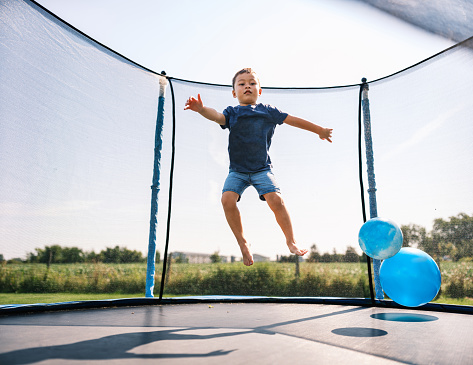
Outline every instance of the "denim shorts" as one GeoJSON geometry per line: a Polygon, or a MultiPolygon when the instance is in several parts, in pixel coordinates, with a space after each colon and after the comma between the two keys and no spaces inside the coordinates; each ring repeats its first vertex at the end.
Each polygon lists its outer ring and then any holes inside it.
{"type": "Polygon", "coordinates": [[[242,173],[231,170],[228,175],[223,188],[222,193],[228,191],[232,191],[240,195],[238,202],[241,196],[247,187],[251,185],[254,186],[258,193],[261,200],[266,201],[263,195],[272,192],[280,192],[279,186],[271,170],[270,169],[259,172],[251,173],[242,173]]]}

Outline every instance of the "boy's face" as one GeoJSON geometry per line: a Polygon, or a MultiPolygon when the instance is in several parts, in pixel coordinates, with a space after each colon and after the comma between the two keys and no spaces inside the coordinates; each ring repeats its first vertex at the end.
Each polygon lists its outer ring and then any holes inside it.
{"type": "Polygon", "coordinates": [[[237,98],[241,106],[243,106],[256,104],[257,99],[261,94],[262,90],[260,87],[256,74],[252,73],[245,73],[238,75],[235,81],[234,88],[232,92],[234,98],[237,98]]]}

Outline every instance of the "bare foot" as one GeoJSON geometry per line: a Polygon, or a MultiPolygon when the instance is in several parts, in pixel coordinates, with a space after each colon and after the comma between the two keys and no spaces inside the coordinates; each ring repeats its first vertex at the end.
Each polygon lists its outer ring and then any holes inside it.
{"type": "Polygon", "coordinates": [[[306,249],[300,249],[293,243],[288,243],[288,247],[291,253],[294,254],[298,256],[304,256],[309,251],[306,249]]]}
{"type": "Polygon", "coordinates": [[[244,265],[249,266],[253,265],[254,261],[253,262],[253,257],[250,251],[250,244],[246,243],[240,245],[241,253],[242,251],[243,261],[244,265]]]}

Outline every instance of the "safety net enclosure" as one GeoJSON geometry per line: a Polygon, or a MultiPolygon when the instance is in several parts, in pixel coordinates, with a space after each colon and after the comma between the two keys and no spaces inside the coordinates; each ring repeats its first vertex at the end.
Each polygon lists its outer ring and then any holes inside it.
{"type": "MultiPolygon", "coordinates": [[[[358,232],[365,219],[360,196],[367,194],[366,164],[361,169],[365,187],[360,195],[360,90],[363,84],[326,88],[263,88],[260,102],[277,106],[281,110],[334,129],[334,143],[319,140],[316,135],[285,125],[277,126],[270,152],[276,175],[291,215],[298,243],[312,249],[305,262],[295,262],[286,247],[284,237],[268,207],[250,187],[239,203],[246,235],[259,262],[249,269],[242,265],[237,244],[225,220],[220,201],[222,186],[228,171],[227,131],[183,107],[188,97],[200,94],[205,103],[220,111],[236,103],[229,85],[214,85],[166,77],[145,68],[103,46],[30,1],[5,0],[0,5],[0,174],[0,252],[9,260],[55,245],[80,249],[79,261],[86,260],[84,253],[118,246],[147,253],[150,227],[150,186],[153,174],[156,124],[160,97],[164,104],[156,246],[162,260],[156,266],[156,295],[163,271],[168,274],[163,282],[165,295],[236,295],[241,296],[370,298],[368,266],[358,244],[358,232]],[[168,81],[165,96],[159,90],[168,81]],[[161,257],[167,252],[165,267],[161,257]]],[[[471,121],[473,106],[473,56],[471,39],[406,70],[380,80],[368,81],[378,214],[410,229],[407,244],[424,249],[439,262],[443,276],[443,293],[473,297],[472,271],[473,245],[472,217],[473,189],[473,127],[471,121]]],[[[62,266],[52,259],[36,274],[34,264],[2,263],[1,292],[141,292],[145,291],[146,262],[136,272],[126,267],[104,265],[98,256],[80,266],[62,266]],[[54,274],[54,266],[64,271],[54,274]]]]}
{"type": "Polygon", "coordinates": [[[363,1],[396,17],[429,31],[443,36],[458,42],[462,41],[470,37],[473,33],[473,26],[471,20],[473,17],[473,4],[468,0],[453,0],[449,1],[437,0],[426,1],[418,0],[405,1],[389,0],[363,0],[363,1]]]}

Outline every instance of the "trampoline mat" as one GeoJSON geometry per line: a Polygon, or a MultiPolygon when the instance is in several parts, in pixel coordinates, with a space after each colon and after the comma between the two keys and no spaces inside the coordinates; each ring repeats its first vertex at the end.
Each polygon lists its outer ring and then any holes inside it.
{"type": "Polygon", "coordinates": [[[471,315],[440,312],[423,312],[418,310],[332,305],[259,303],[202,303],[94,309],[40,313],[0,317],[0,364],[18,364],[101,363],[114,364],[159,362],[165,364],[190,362],[194,364],[241,364],[245,363],[270,364],[394,364],[398,363],[431,364],[473,364],[473,319],[471,315]]]}

